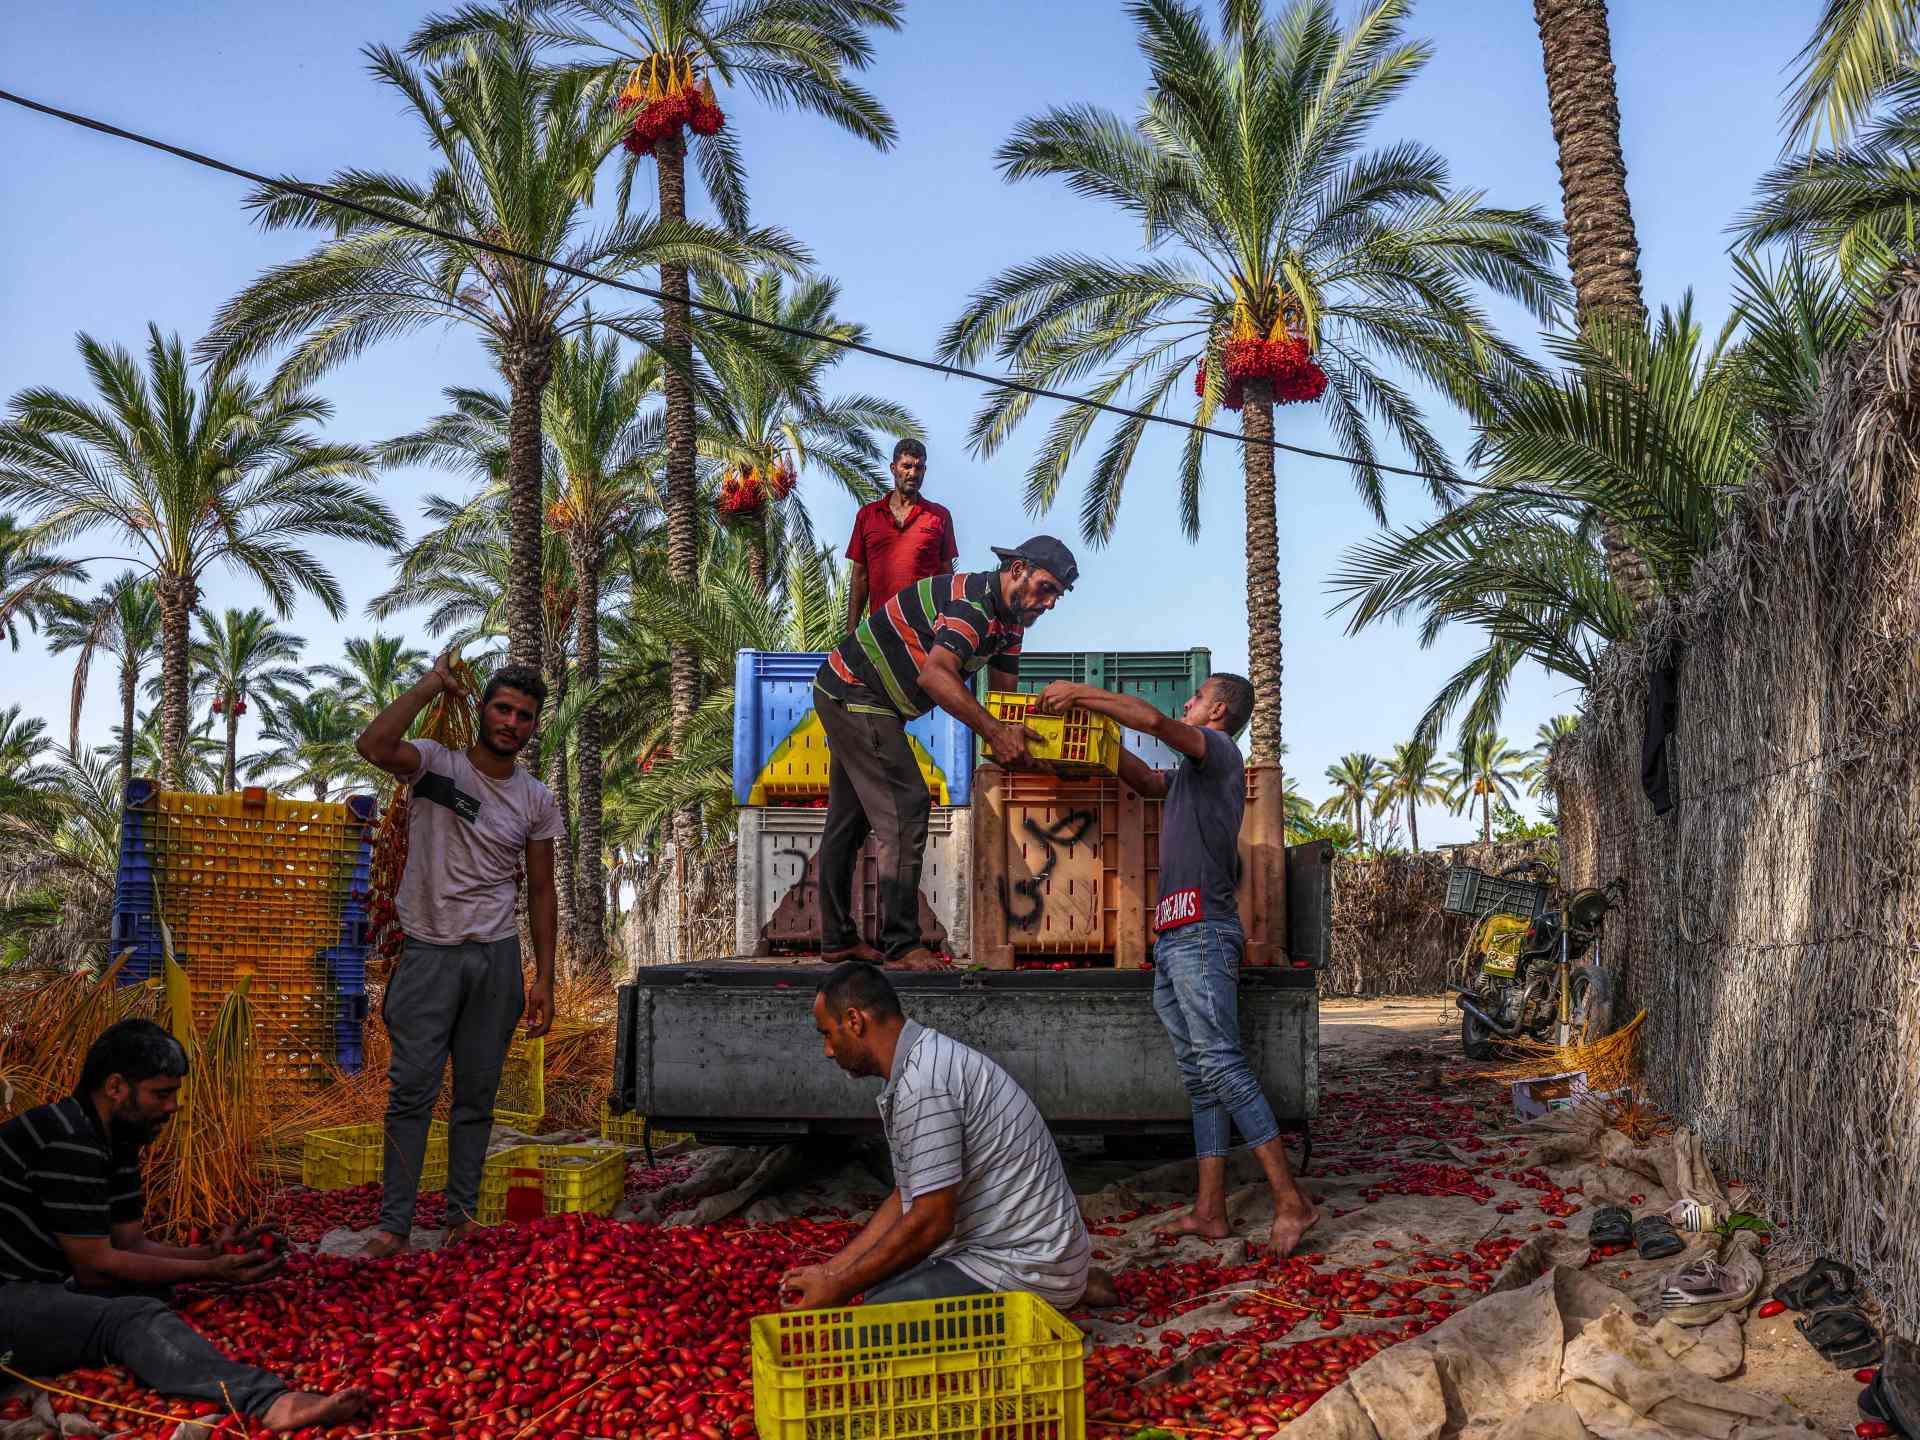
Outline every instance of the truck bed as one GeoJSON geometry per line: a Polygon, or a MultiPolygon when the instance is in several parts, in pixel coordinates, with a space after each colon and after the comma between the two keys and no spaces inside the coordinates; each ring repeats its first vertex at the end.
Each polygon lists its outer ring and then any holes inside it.
{"type": "MultiPolygon", "coordinates": [[[[762,1142],[818,1134],[876,1130],[878,1079],[854,1080],[826,1057],[810,1014],[816,987],[828,968],[817,963],[742,960],[640,969],[634,983],[620,988],[613,1107],[647,1115],[659,1130],[692,1131],[705,1139],[762,1142]]],[[[1057,1131],[1103,1133],[1185,1129],[1189,1103],[1152,1001],[1152,970],[902,972],[891,975],[908,1015],[993,1056],[1024,1086],[1057,1131]]],[[[1318,1002],[1313,969],[1245,968],[1240,985],[1242,1032],[1250,1060],[1281,1123],[1297,1127],[1316,1114],[1318,1002]]]]}

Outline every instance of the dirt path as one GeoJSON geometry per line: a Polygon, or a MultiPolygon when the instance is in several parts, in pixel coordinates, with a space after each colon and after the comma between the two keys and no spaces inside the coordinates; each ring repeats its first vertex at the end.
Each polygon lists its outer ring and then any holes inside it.
{"type": "MultiPolygon", "coordinates": [[[[1403,1066],[1414,1084],[1426,1083],[1429,1071],[1464,1069],[1458,1049],[1458,1014],[1447,995],[1370,1000],[1323,1000],[1321,1007],[1322,1061],[1338,1057],[1345,1066],[1403,1066]]],[[[1749,1312],[1746,1322],[1745,1366],[1733,1383],[1755,1392],[1786,1399],[1833,1440],[1847,1440],[1861,1418],[1856,1405],[1860,1387],[1850,1371],[1832,1370],[1795,1331],[1791,1312],[1760,1321],[1749,1312]]]]}

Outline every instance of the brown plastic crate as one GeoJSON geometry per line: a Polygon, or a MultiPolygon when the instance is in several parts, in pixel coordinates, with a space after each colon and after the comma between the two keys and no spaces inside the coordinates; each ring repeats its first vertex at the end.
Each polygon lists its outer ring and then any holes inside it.
{"type": "MultiPolygon", "coordinates": [[[[1117,779],[1063,778],[983,766],[976,772],[974,817],[974,948],[976,961],[990,968],[1011,968],[1019,958],[1045,956],[1110,956],[1117,968],[1138,968],[1151,958],[1153,908],[1158,896],[1162,801],[1144,798],[1117,779]]],[[[1285,935],[1284,810],[1278,769],[1261,767],[1248,770],[1248,804],[1242,828],[1240,910],[1247,937],[1245,964],[1282,964],[1285,949],[1272,938],[1285,935]]]]}

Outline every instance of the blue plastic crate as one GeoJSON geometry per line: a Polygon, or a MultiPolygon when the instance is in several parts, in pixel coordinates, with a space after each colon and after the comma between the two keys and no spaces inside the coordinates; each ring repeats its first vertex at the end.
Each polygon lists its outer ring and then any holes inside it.
{"type": "MultiPolygon", "coordinates": [[[[740,650],[736,659],[734,751],[734,789],[737,803],[752,804],[756,782],[778,770],[804,769],[809,778],[796,783],[788,794],[825,793],[824,738],[817,735],[817,721],[808,723],[813,715],[813,679],[825,657],[825,652],[767,652],[740,650]]],[[[907,725],[907,733],[919,746],[924,764],[945,788],[945,796],[932,784],[935,803],[962,806],[971,803],[973,735],[963,723],[937,708],[907,725]]]]}

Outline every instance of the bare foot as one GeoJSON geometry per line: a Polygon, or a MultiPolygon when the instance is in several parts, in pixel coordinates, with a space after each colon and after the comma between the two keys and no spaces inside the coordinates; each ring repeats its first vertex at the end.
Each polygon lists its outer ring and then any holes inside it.
{"type": "Polygon", "coordinates": [[[1283,1258],[1291,1254],[1308,1231],[1312,1229],[1320,1217],[1319,1211],[1305,1195],[1300,1194],[1297,1205],[1277,1210],[1270,1231],[1270,1243],[1275,1256],[1283,1258]]]}
{"type": "Polygon", "coordinates": [[[469,1219],[450,1227],[446,1232],[442,1242],[442,1248],[456,1244],[479,1234],[485,1229],[479,1222],[469,1219]]]}
{"type": "Polygon", "coordinates": [[[1092,1308],[1108,1308],[1120,1305],[1122,1299],[1110,1274],[1099,1267],[1090,1267],[1081,1303],[1092,1308]]]}
{"type": "Polygon", "coordinates": [[[382,1230],[368,1241],[360,1252],[360,1258],[374,1260],[389,1258],[404,1253],[408,1247],[408,1239],[382,1230]]]}
{"type": "Polygon", "coordinates": [[[328,1396],[305,1392],[283,1392],[260,1419],[268,1431],[283,1432],[311,1427],[324,1429],[350,1421],[367,1410],[371,1398],[365,1389],[353,1387],[328,1396]]]}
{"type": "Polygon", "coordinates": [[[821,959],[824,964],[835,964],[855,960],[878,965],[884,963],[886,956],[880,951],[866,943],[862,942],[853,946],[840,949],[829,950],[823,949],[821,959]]]}
{"type": "Polygon", "coordinates": [[[916,948],[895,959],[888,960],[883,968],[907,971],[938,971],[952,968],[949,958],[924,948],[916,948]]]}
{"type": "Polygon", "coordinates": [[[1156,1235],[1181,1236],[1191,1235],[1209,1239],[1226,1239],[1234,1232],[1224,1216],[1210,1219],[1202,1216],[1196,1211],[1188,1211],[1153,1228],[1156,1235]]]}

